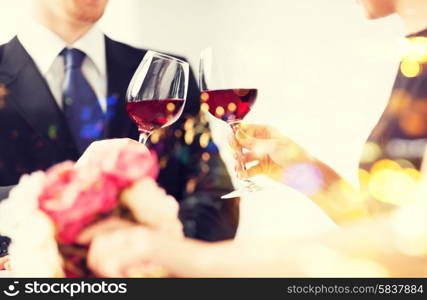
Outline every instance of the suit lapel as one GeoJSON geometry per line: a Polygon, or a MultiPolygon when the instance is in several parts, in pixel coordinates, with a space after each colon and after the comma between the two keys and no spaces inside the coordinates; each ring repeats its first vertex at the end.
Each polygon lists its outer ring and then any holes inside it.
{"type": "Polygon", "coordinates": [[[141,60],[145,54],[145,51],[127,46],[105,37],[106,39],[106,50],[108,82],[108,97],[107,101],[108,105],[108,124],[105,133],[105,138],[123,137],[128,136],[131,128],[134,125],[127,115],[126,106],[126,92],[130,81],[141,60]]]}
{"type": "Polygon", "coordinates": [[[22,46],[16,37],[5,46],[1,68],[1,72],[7,75],[6,84],[9,93],[6,100],[15,107],[20,114],[34,129],[39,135],[49,141],[53,147],[57,147],[59,151],[65,151],[73,157],[78,158],[77,150],[65,121],[61,110],[58,106],[44,78],[40,73],[34,62],[22,46]]]}
{"type": "MultiPolygon", "coordinates": [[[[16,37],[5,46],[0,72],[8,90],[7,100],[31,126],[41,136],[51,143],[52,147],[58,147],[57,151],[64,151],[71,153],[71,157],[78,158],[78,152],[61,110],[58,106],[45,79],[41,74],[33,61],[16,37]]],[[[106,36],[106,46],[108,93],[107,125],[104,134],[104,138],[127,137],[134,125],[127,115],[125,98],[128,85],[145,52],[111,40],[106,36]]]]}

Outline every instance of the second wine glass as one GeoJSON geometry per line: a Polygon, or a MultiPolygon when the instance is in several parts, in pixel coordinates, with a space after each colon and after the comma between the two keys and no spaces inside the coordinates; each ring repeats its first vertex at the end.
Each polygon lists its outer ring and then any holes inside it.
{"type": "MultiPolygon", "coordinates": [[[[201,52],[199,75],[199,84],[201,91],[201,103],[211,115],[229,124],[235,134],[237,133],[245,116],[249,113],[257,98],[258,89],[248,86],[247,74],[243,74],[244,70],[240,68],[242,66],[232,65],[227,65],[226,60],[226,54],[213,56],[212,48],[206,48],[201,52]]],[[[223,199],[233,198],[241,196],[246,193],[260,190],[261,188],[247,177],[241,178],[243,182],[243,186],[232,192],[221,197],[223,199]]],[[[246,165],[242,160],[238,160],[240,170],[246,171],[246,165]]]]}
{"type": "Polygon", "coordinates": [[[153,51],[148,51],[144,57],[133,77],[129,85],[126,96],[127,104],[126,108],[130,117],[138,126],[140,134],[139,142],[145,144],[154,130],[169,126],[175,122],[182,114],[185,104],[188,89],[189,63],[174,57],[153,51]]]}

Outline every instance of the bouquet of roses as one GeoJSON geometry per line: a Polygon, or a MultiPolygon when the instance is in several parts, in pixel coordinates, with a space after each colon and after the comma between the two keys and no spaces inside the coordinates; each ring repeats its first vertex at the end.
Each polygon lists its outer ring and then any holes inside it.
{"type": "MultiPolygon", "coordinates": [[[[177,217],[178,205],[175,199],[164,192],[155,182],[158,171],[156,158],[141,144],[128,140],[118,140],[113,144],[93,143],[78,163],[66,162],[57,165],[45,172],[37,172],[22,177],[18,186],[12,190],[9,198],[0,205],[0,234],[11,237],[12,242],[9,248],[11,266],[14,275],[33,277],[88,277],[95,276],[86,263],[89,241],[85,237],[85,233],[92,225],[114,219],[122,223],[138,224],[159,228],[175,235],[182,235],[182,228],[177,217]]],[[[164,274],[160,267],[155,272],[151,267],[149,275],[141,269],[140,276],[159,276],[164,274]]]]}

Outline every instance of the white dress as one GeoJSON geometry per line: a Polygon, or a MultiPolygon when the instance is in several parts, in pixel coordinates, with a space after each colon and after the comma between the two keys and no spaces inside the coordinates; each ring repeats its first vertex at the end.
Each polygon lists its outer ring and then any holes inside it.
{"type": "Polygon", "coordinates": [[[263,181],[260,186],[268,186],[263,190],[242,196],[240,204],[240,218],[239,225],[236,236],[236,241],[249,239],[282,238],[300,238],[306,236],[311,236],[339,229],[337,225],[310,199],[301,193],[285,185],[277,183],[265,178],[256,178],[263,181]]]}

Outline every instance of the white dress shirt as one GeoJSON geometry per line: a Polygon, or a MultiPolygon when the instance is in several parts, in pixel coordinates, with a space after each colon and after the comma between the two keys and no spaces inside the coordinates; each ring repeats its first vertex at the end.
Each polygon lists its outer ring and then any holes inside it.
{"type": "Polygon", "coordinates": [[[82,65],[82,72],[88,82],[94,91],[97,97],[103,111],[106,112],[107,106],[107,80],[105,40],[104,35],[99,28],[95,25],[83,36],[73,44],[68,44],[52,31],[35,21],[31,20],[20,29],[17,36],[20,42],[33,60],[47,83],[59,107],[62,108],[63,83],[65,75],[64,57],[58,54],[65,48],[75,48],[87,54],[82,65]]]}

